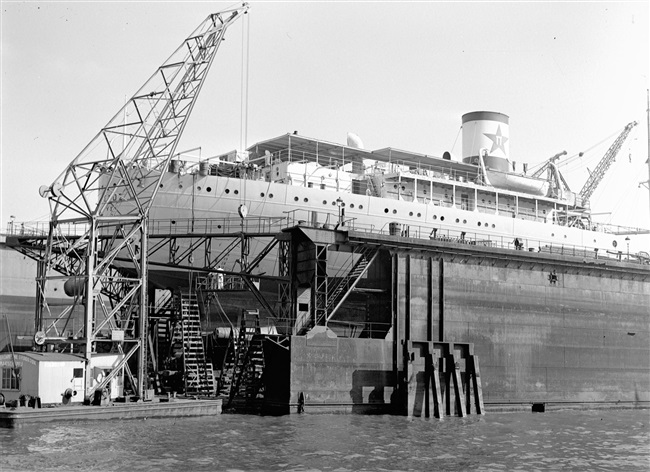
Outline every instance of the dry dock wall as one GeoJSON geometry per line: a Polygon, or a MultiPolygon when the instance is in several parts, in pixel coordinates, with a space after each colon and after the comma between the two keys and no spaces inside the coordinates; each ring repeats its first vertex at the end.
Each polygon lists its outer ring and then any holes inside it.
{"type": "Polygon", "coordinates": [[[549,268],[483,266],[475,264],[445,263],[444,319],[446,339],[474,343],[475,351],[482,360],[483,389],[485,402],[551,401],[556,402],[619,402],[650,401],[650,296],[649,283],[609,276],[597,270],[591,273],[580,267],[556,270],[557,282],[548,281],[549,268]]]}
{"type": "Polygon", "coordinates": [[[361,413],[369,412],[384,413],[392,411],[391,402],[395,402],[396,384],[393,372],[393,346],[390,340],[347,338],[336,338],[331,332],[315,330],[307,336],[293,336],[291,340],[290,387],[290,398],[293,405],[297,404],[302,393],[304,399],[306,412],[327,412],[331,411],[361,413]]]}
{"type": "Polygon", "coordinates": [[[385,339],[336,338],[328,332],[292,337],[290,358],[290,402],[295,405],[303,393],[307,411],[367,411],[402,412],[406,404],[403,393],[411,388],[403,384],[408,366],[404,356],[404,343],[440,342],[472,343],[480,362],[483,397],[486,405],[545,403],[579,403],[587,406],[612,402],[635,406],[650,401],[650,267],[627,269],[625,263],[586,262],[575,258],[514,252],[517,256],[477,251],[453,255],[448,250],[434,251],[393,251],[381,260],[379,273],[393,282],[382,300],[392,307],[393,327],[385,339]]]}
{"type": "Polygon", "coordinates": [[[443,255],[433,256],[396,253],[394,257],[396,314],[399,338],[420,341],[434,340],[471,343],[481,362],[483,396],[486,403],[551,402],[650,402],[650,281],[647,276],[633,277],[621,264],[617,272],[601,265],[568,258],[545,258],[537,254],[514,259],[505,254],[497,258],[466,254],[452,257],[443,255]]]}

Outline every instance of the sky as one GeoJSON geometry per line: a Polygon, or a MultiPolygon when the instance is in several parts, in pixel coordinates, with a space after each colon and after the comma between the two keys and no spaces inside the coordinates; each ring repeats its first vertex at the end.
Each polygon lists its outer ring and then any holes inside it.
{"type": "MultiPolygon", "coordinates": [[[[510,159],[533,166],[566,149],[568,156],[585,155],[560,168],[573,191],[577,193],[627,122],[639,121],[601,184],[590,200],[598,221],[650,229],[649,194],[638,182],[648,180],[647,90],[650,86],[649,2],[252,2],[245,29],[242,19],[231,28],[219,51],[177,151],[199,147],[203,158],[237,149],[245,138],[247,145],[290,132],[343,144],[349,131],[359,135],[367,149],[394,148],[439,156],[446,150],[461,155],[460,125],[463,113],[482,110],[501,112],[510,117],[510,159]],[[242,63],[248,63],[248,105],[246,133],[242,133],[242,63]],[[248,37],[248,61],[243,61],[242,44],[248,37]]],[[[49,219],[48,201],[40,197],[37,189],[53,180],[207,15],[233,5],[229,2],[16,2],[1,0],[0,228],[13,216],[17,222],[49,219]]]]}

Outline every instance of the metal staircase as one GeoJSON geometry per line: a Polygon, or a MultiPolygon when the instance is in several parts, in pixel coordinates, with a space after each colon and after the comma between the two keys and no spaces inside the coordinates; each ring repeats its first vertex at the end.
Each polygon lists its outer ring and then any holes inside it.
{"type": "Polygon", "coordinates": [[[377,185],[374,180],[374,176],[370,175],[367,178],[368,188],[371,192],[371,196],[380,197],[381,197],[381,192],[378,190],[377,185]]]}
{"type": "Polygon", "coordinates": [[[225,359],[221,377],[219,393],[229,396],[225,408],[236,408],[240,407],[251,408],[259,406],[264,398],[265,389],[262,379],[265,365],[263,345],[264,337],[261,333],[258,310],[243,310],[240,322],[240,330],[235,340],[234,332],[225,359]]]}
{"type": "Polygon", "coordinates": [[[328,315],[332,313],[334,308],[340,304],[351,288],[353,288],[356,284],[374,258],[378,251],[377,247],[362,246],[360,251],[356,253],[360,256],[359,257],[348,273],[330,286],[328,293],[326,306],[328,315]]]}
{"type": "MultiPolygon", "coordinates": [[[[333,316],[362,277],[379,252],[379,248],[372,246],[361,246],[359,250],[352,253],[359,256],[346,273],[341,277],[327,277],[327,266],[321,266],[326,262],[325,258],[317,259],[316,279],[314,285],[316,305],[313,309],[314,315],[296,321],[296,331],[297,335],[303,335],[316,325],[324,325],[333,316]]],[[[340,271],[345,272],[347,266],[340,271]]]]}
{"type": "Polygon", "coordinates": [[[202,337],[198,302],[195,293],[182,293],[180,303],[181,316],[180,325],[180,331],[183,350],[183,365],[185,381],[185,395],[211,395],[215,394],[213,367],[211,363],[206,362],[205,354],[202,337]]]}

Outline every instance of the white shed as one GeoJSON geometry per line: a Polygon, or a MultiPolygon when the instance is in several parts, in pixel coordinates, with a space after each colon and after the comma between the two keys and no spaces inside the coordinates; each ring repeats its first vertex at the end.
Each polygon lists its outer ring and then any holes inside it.
{"type": "Polygon", "coordinates": [[[18,352],[14,353],[0,353],[0,368],[2,373],[0,389],[6,400],[17,400],[22,395],[28,395],[32,397],[40,397],[42,404],[55,403],[80,403],[84,400],[83,396],[85,369],[85,363],[83,358],[77,355],[45,352],[18,352]],[[68,388],[74,393],[70,398],[64,398],[64,394],[68,388]]]}

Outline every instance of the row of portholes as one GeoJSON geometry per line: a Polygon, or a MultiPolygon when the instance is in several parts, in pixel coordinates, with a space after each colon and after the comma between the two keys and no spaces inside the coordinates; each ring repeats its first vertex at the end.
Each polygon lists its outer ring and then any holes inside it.
{"type": "MultiPolygon", "coordinates": [[[[387,214],[391,211],[387,208],[385,208],[383,212],[387,214]]],[[[423,215],[419,212],[415,215],[419,218],[423,215]]],[[[393,208],[392,212],[393,214],[397,214],[397,210],[393,208]]],[[[409,212],[409,216],[413,218],[414,214],[413,212],[409,212]]]]}
{"type": "MultiPolygon", "coordinates": [[[[348,207],[352,209],[356,207],[354,203],[350,203],[348,207]]],[[[322,201],[323,205],[328,205],[328,200],[324,200],[322,201]]],[[[346,203],[344,202],[340,202],[341,207],[346,207],[346,203]]],[[[362,210],[363,209],[363,205],[359,204],[357,209],[362,210]]],[[[334,206],[338,205],[337,204],[337,201],[333,201],[330,203],[334,206]]],[[[294,201],[298,201],[298,197],[294,197],[294,201]]],[[[308,200],[306,197],[304,200],[306,203],[308,200]]]]}
{"type": "MultiPolygon", "coordinates": [[[[485,226],[486,228],[490,227],[489,223],[483,223],[479,222],[477,222],[477,226],[482,227],[480,226],[485,226]]],[[[444,216],[440,216],[439,220],[444,222],[445,218],[444,216]]],[[[433,220],[437,220],[438,219],[437,215],[433,215],[433,220]]],[[[467,220],[465,219],[461,221],[463,224],[467,224],[467,220]]],[[[456,218],[455,222],[459,223],[461,222],[459,218],[456,218]]],[[[491,227],[495,228],[495,224],[492,224],[491,227]]]]}

